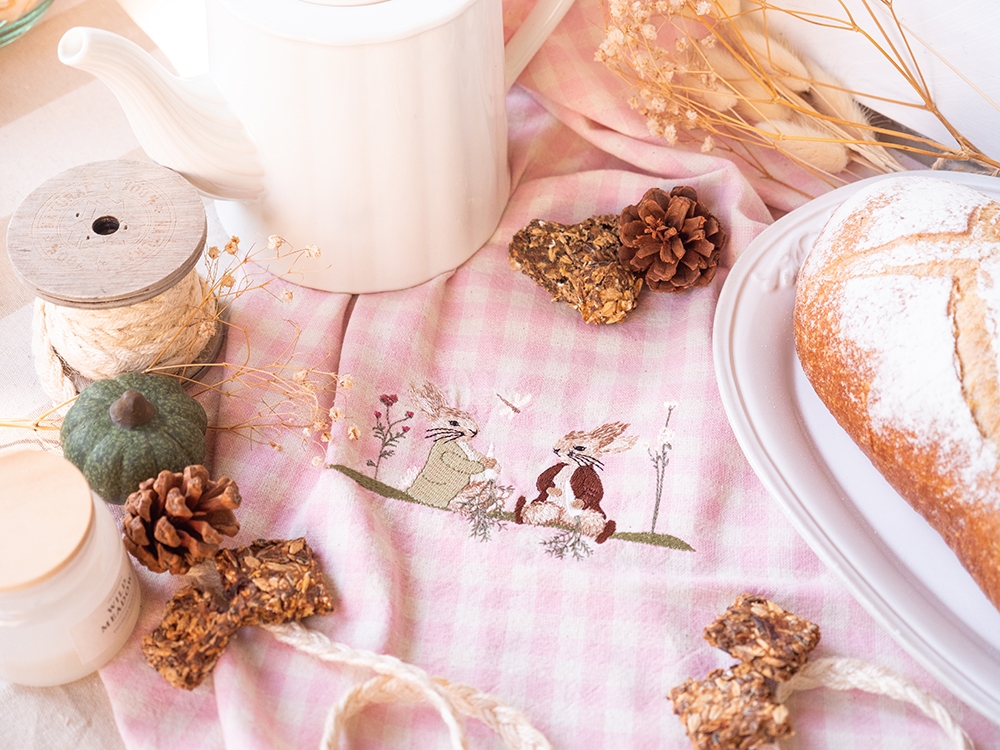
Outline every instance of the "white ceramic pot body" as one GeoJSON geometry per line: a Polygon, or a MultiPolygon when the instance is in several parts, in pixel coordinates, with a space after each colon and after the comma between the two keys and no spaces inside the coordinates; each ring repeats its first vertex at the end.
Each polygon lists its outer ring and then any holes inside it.
{"type": "Polygon", "coordinates": [[[360,7],[330,7],[294,0],[212,0],[207,3],[210,71],[214,81],[257,148],[265,188],[258,200],[218,201],[218,213],[226,230],[241,237],[243,247],[266,244],[268,236],[276,233],[297,248],[316,244],[322,256],[271,263],[271,268],[308,287],[355,293],[397,289],[417,284],[458,266],[483,245],[494,231],[509,196],[502,13],[500,0],[466,0],[430,3],[425,0],[392,0],[360,7]]]}
{"type": "Polygon", "coordinates": [[[263,263],[269,236],[278,235],[297,250],[316,245],[321,256],[291,255],[267,265],[296,283],[330,291],[354,293],[386,291],[419,284],[462,263],[491,237],[509,196],[505,96],[509,87],[571,5],[573,0],[538,0],[520,28],[504,48],[501,0],[385,0],[358,5],[367,0],[206,0],[209,76],[180,79],[169,73],[137,45],[108,31],[76,27],[63,34],[58,55],[64,63],[98,75],[115,93],[147,154],[154,160],[181,173],[205,194],[219,199],[218,212],[226,229],[260,251],[253,256],[263,263]]]}

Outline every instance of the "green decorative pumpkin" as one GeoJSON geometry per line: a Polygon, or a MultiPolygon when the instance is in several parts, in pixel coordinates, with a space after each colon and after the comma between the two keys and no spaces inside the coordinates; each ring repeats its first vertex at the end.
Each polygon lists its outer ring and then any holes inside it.
{"type": "Polygon", "coordinates": [[[95,381],[81,392],[63,420],[60,437],[65,457],[80,469],[95,492],[108,502],[121,505],[143,480],[157,476],[160,471],[180,472],[187,466],[203,463],[205,453],[206,413],[200,403],[186,393],[178,380],[162,375],[135,373],[126,373],[111,379],[95,381]]]}

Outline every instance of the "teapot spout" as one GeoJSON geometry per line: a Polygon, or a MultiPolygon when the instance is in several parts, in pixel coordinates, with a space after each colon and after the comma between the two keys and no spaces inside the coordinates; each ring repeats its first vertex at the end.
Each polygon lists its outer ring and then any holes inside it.
{"type": "Polygon", "coordinates": [[[153,160],[180,173],[202,192],[217,199],[251,200],[262,194],[264,173],[254,144],[212,80],[206,76],[184,79],[172,75],[139,46],[116,34],[95,28],[75,27],[66,32],[59,43],[58,56],[63,63],[93,74],[107,85],[117,97],[142,147],[153,160]]]}

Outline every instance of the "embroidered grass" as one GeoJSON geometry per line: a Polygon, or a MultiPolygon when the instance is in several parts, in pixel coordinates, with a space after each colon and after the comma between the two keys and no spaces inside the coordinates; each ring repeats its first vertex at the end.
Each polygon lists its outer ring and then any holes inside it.
{"type": "Polygon", "coordinates": [[[418,501],[405,492],[366,475],[349,467],[339,464],[328,464],[325,468],[335,469],[353,480],[362,487],[380,496],[444,510],[448,509],[418,501]]]}
{"type": "Polygon", "coordinates": [[[488,541],[494,529],[499,530],[503,529],[512,516],[504,511],[505,502],[513,492],[513,486],[498,485],[494,479],[484,481],[472,482],[452,502],[450,506],[454,511],[464,516],[470,524],[470,536],[481,541],[488,541]]]}
{"type": "MultiPolygon", "coordinates": [[[[342,464],[328,464],[325,468],[336,470],[354,481],[363,488],[379,496],[465,515],[472,527],[469,535],[486,541],[489,537],[489,531],[493,528],[503,528],[506,523],[515,521],[514,514],[503,510],[503,505],[489,499],[488,493],[485,500],[479,499],[480,507],[470,513],[463,512],[462,501],[457,501],[450,509],[418,500],[405,492],[342,464]],[[476,531],[479,524],[490,525],[484,534],[476,531]]],[[[579,528],[557,523],[549,523],[545,527],[560,529],[560,533],[542,543],[548,553],[561,559],[568,554],[579,559],[590,556],[581,547],[590,547],[583,539],[579,528]]],[[[684,551],[695,551],[693,547],[678,537],[667,534],[648,532],[617,532],[608,538],[684,551]]],[[[496,486],[499,493],[507,492],[507,498],[513,489],[505,486],[496,486]]]]}
{"type": "Polygon", "coordinates": [[[593,548],[585,541],[581,528],[579,517],[574,527],[568,528],[541,543],[546,553],[558,559],[565,559],[568,555],[580,561],[593,555],[593,548]]]}
{"type": "Polygon", "coordinates": [[[649,532],[619,532],[612,535],[610,538],[625,541],[635,542],[679,550],[686,551],[695,551],[695,549],[686,542],[679,538],[668,534],[664,534],[649,532]]]}

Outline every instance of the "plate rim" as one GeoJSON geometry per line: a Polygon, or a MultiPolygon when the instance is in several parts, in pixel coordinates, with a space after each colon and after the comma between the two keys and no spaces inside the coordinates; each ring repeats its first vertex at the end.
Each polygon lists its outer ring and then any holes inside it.
{"type": "MultiPolygon", "coordinates": [[[[776,461],[744,401],[744,393],[735,359],[733,333],[737,313],[746,302],[750,284],[758,280],[753,273],[763,261],[786,247],[770,244],[774,238],[782,235],[786,226],[795,224],[803,214],[831,212],[850,196],[870,184],[884,179],[932,176],[976,188],[987,184],[1000,190],[1000,181],[989,175],[914,169],[908,172],[870,177],[835,189],[790,212],[767,227],[747,245],[730,270],[721,290],[713,322],[713,354],[716,378],[725,411],[740,446],[752,468],[769,493],[779,504],[794,528],[829,569],[835,573],[852,595],[904,650],[950,691],[989,720],[1000,725],[1000,695],[994,695],[955,665],[956,644],[930,642],[912,623],[911,607],[900,602],[905,593],[920,593],[897,572],[888,577],[901,580],[908,590],[895,593],[883,590],[872,579],[872,571],[860,570],[810,512],[810,501],[798,495],[776,461]]],[[[979,647],[963,633],[955,632],[967,644],[979,647]]],[[[883,549],[883,554],[892,559],[899,559],[890,549],[883,549]]],[[[794,391],[788,396],[798,407],[794,391]]],[[[845,490],[843,496],[854,500],[845,490]]],[[[755,294],[762,297],[764,290],[755,294]]]]}

